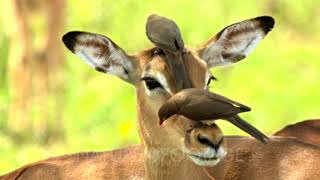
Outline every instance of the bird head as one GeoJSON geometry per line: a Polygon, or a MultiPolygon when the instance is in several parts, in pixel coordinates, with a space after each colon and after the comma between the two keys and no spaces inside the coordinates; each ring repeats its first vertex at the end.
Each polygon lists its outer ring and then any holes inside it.
{"type": "Polygon", "coordinates": [[[164,121],[165,121],[178,112],[176,111],[178,110],[176,105],[175,102],[169,100],[163,104],[160,108],[158,112],[158,116],[160,121],[159,122],[160,125],[162,125],[164,121]]]}

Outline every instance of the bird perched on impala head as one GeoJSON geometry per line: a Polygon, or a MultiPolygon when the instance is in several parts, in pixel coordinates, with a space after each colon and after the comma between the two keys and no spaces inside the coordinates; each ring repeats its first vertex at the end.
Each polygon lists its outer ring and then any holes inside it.
{"type": "Polygon", "coordinates": [[[164,52],[166,61],[174,75],[174,79],[176,83],[177,87],[179,91],[186,88],[190,88],[190,82],[186,75],[186,71],[184,68],[184,60],[183,56],[187,53],[185,53],[184,43],[179,29],[176,23],[172,20],[166,17],[161,16],[153,14],[148,17],[146,25],[146,34],[148,38],[156,47],[164,52]]]}
{"type": "Polygon", "coordinates": [[[184,49],[184,43],[182,39],[180,31],[176,23],[172,20],[168,18],[154,14],[153,14],[148,17],[146,27],[146,34],[149,40],[155,45],[159,48],[166,51],[172,51],[170,52],[180,51],[184,49]]]}
{"type": "Polygon", "coordinates": [[[249,134],[254,137],[262,143],[266,143],[269,138],[253,126],[248,123],[238,116],[238,114],[243,112],[247,112],[252,109],[240,103],[236,102],[218,94],[210,92],[206,90],[194,88],[188,88],[190,89],[185,89],[174,95],[161,106],[158,112],[158,115],[160,119],[160,125],[166,120],[175,114],[182,115],[194,121],[213,121],[219,119],[227,120],[228,121],[249,134]]]}

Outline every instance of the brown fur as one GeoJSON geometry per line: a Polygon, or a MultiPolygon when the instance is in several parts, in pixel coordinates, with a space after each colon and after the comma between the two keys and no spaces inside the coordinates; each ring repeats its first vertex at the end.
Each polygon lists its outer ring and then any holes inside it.
{"type": "Polygon", "coordinates": [[[319,119],[316,119],[312,120],[308,120],[296,123],[296,124],[289,125],[284,128],[281,130],[273,134],[276,136],[280,136],[291,137],[297,138],[297,139],[306,143],[308,143],[316,145],[320,145],[320,121],[319,119]]]}
{"type": "MultiPolygon", "coordinates": [[[[206,169],[209,174],[217,179],[233,180],[238,179],[238,180],[255,179],[316,179],[320,174],[319,168],[320,154],[320,150],[318,147],[289,138],[272,137],[267,145],[264,145],[251,138],[243,137],[225,137],[229,147],[228,154],[216,167],[204,169],[195,165],[187,159],[183,158],[179,159],[168,167],[161,167],[166,169],[171,178],[175,176],[177,180],[182,178],[184,174],[188,175],[187,179],[210,179],[206,172],[206,169]]],[[[104,152],[95,152],[83,153],[52,158],[27,165],[0,178],[0,180],[27,179],[54,179],[56,180],[63,179],[138,179],[144,177],[143,146],[139,145],[122,149],[104,152]]],[[[163,159],[164,162],[169,159],[163,159]]],[[[158,169],[159,172],[164,169],[158,169]]]]}
{"type": "Polygon", "coordinates": [[[0,176],[0,180],[27,179],[41,180],[46,179],[50,180],[69,179],[130,179],[134,177],[143,177],[144,173],[143,169],[143,147],[139,145],[140,146],[134,146],[122,149],[104,152],[91,152],[68,155],[52,158],[27,165],[22,167],[15,171],[3,176],[0,176]]]}

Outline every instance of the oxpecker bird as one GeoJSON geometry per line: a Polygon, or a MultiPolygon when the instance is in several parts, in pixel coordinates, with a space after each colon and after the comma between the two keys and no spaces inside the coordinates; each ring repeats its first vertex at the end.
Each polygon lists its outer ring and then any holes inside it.
{"type": "Polygon", "coordinates": [[[153,14],[148,17],[146,25],[146,34],[148,38],[156,47],[164,52],[166,61],[171,71],[174,76],[174,79],[176,83],[178,91],[187,88],[191,88],[190,82],[186,73],[184,66],[184,60],[183,56],[187,54],[185,52],[184,43],[180,31],[176,23],[172,20],[168,18],[154,14],[153,14]]]}
{"type": "Polygon", "coordinates": [[[148,17],[146,27],[146,34],[148,38],[154,45],[163,50],[174,52],[183,50],[184,48],[184,43],[182,39],[180,31],[176,23],[172,20],[165,17],[154,14],[153,14],[148,17]]]}
{"type": "Polygon", "coordinates": [[[243,112],[247,112],[251,110],[249,107],[229,99],[223,96],[210,92],[206,90],[194,88],[189,88],[179,92],[173,96],[161,106],[159,110],[158,115],[160,119],[160,124],[173,115],[177,114],[182,115],[194,121],[213,121],[219,119],[227,120],[228,121],[249,134],[254,137],[262,143],[267,143],[268,137],[251,125],[238,116],[238,114],[243,112]]]}

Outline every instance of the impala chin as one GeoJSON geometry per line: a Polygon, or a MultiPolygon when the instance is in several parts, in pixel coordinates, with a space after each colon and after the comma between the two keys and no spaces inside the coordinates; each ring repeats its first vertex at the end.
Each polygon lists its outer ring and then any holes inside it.
{"type": "Polygon", "coordinates": [[[185,148],[184,150],[185,152],[192,161],[193,162],[198,165],[201,166],[214,166],[219,163],[221,159],[222,159],[226,156],[227,152],[226,151],[223,147],[219,147],[218,149],[213,149],[215,148],[207,147],[205,151],[201,152],[192,152],[192,151],[185,148]]]}

